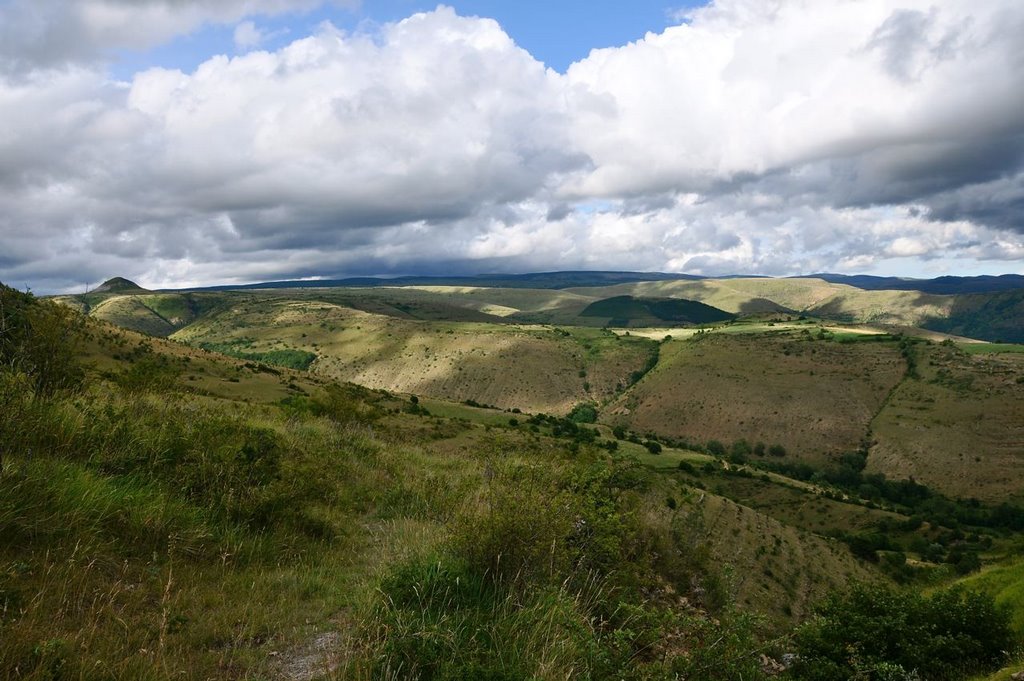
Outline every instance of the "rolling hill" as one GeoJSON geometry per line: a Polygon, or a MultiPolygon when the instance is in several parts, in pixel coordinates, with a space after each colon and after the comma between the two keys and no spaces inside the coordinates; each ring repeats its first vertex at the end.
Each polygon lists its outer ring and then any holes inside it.
{"type": "Polygon", "coordinates": [[[297,299],[317,299],[366,311],[406,318],[480,322],[598,326],[627,319],[630,326],[679,325],[710,317],[671,308],[687,304],[664,299],[694,301],[737,316],[809,316],[837,322],[919,328],[983,340],[1016,342],[1024,337],[1024,289],[1012,287],[1019,277],[918,280],[898,280],[832,276],[784,278],[750,277],[705,278],[657,273],[603,272],[559,272],[503,276],[368,278],[265,283],[234,287],[212,287],[206,291],[165,291],[150,295],[125,279],[112,280],[91,294],[59,297],[62,301],[118,324],[156,335],[170,335],[227,297],[245,296],[259,290],[297,299]],[[99,304],[118,295],[137,298],[101,308],[99,304]],[[661,300],[658,304],[628,300],[661,300]],[[592,306],[610,298],[613,302],[592,306]]]}
{"type": "MultiPolygon", "coordinates": [[[[864,300],[826,281],[740,280],[630,283],[590,290],[392,287],[175,293],[105,291],[72,300],[92,318],[40,303],[1,288],[4,337],[0,339],[0,400],[5,410],[0,505],[0,672],[29,669],[38,679],[60,673],[131,678],[157,667],[171,676],[289,678],[295,664],[342,676],[377,678],[403,664],[433,664],[454,678],[477,678],[515,662],[516,677],[565,678],[582,668],[596,678],[642,671],[649,679],[709,673],[712,678],[760,678],[761,654],[782,655],[776,641],[808,618],[821,599],[855,581],[933,589],[983,565],[1015,560],[1024,512],[1019,505],[1024,358],[1013,346],[935,342],[879,325],[827,324],[800,311],[844,296],[840,313],[864,300]],[[677,288],[676,296],[634,296],[611,303],[636,315],[707,309],[685,303],[685,287],[740,307],[773,296],[790,304],[701,328],[612,330],[581,324],[527,324],[522,316],[545,314],[588,321],[587,307],[606,312],[611,288],[677,288]],[[56,365],[38,360],[31,334],[62,333],[63,323],[79,342],[52,346],[76,354],[81,382],[65,391],[34,388],[37,373],[56,365]],[[313,357],[306,371],[273,366],[274,352],[313,357]],[[102,317],[152,326],[164,339],[116,326],[102,317]],[[764,617],[762,629],[749,628],[748,614],[764,617]]],[[[1006,601],[1006,577],[977,583],[1006,601]]]]}
{"type": "Polygon", "coordinates": [[[593,302],[580,313],[580,317],[594,317],[604,319],[607,326],[655,326],[666,324],[700,325],[731,320],[735,316],[700,302],[674,298],[636,298],[632,296],[618,296],[593,302]]]}

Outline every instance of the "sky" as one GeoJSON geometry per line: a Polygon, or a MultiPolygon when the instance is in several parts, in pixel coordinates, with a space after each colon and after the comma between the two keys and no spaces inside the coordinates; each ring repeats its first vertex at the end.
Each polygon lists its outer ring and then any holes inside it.
{"type": "Polygon", "coordinates": [[[409,0],[0,0],[0,282],[42,293],[77,291],[116,275],[153,287],[178,287],[302,278],[412,274],[462,274],[592,269],[774,275],[832,272],[912,276],[1024,273],[1024,40],[1024,4],[1016,0],[716,0],[712,2],[554,2],[473,0],[442,5],[409,0]]]}

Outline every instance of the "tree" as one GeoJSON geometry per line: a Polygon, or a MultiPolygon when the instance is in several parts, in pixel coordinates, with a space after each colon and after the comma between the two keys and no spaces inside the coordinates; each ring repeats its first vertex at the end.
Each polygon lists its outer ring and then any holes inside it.
{"type": "Polygon", "coordinates": [[[750,444],[745,439],[741,439],[733,443],[730,451],[729,461],[736,464],[742,464],[746,463],[752,451],[750,444]]]}
{"type": "Polygon", "coordinates": [[[44,395],[80,385],[83,373],[77,361],[76,352],[84,317],[70,308],[50,301],[39,301],[29,294],[25,294],[0,284],[0,367],[29,377],[33,390],[44,395]]]}

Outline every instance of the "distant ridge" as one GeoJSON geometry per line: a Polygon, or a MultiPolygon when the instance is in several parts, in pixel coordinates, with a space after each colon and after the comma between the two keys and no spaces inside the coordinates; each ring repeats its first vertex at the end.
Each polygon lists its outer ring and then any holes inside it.
{"type": "Polygon", "coordinates": [[[114,277],[105,281],[99,286],[91,291],[93,293],[121,293],[148,292],[148,290],[141,287],[134,282],[125,278],[119,277],[114,277]]]}
{"type": "Polygon", "coordinates": [[[832,283],[849,285],[864,290],[910,290],[933,294],[948,295],[976,293],[992,293],[1024,288],[1024,275],[1010,274],[994,276],[986,275],[964,277],[952,276],[944,276],[932,279],[919,279],[896,277],[883,277],[868,275],[848,275],[825,273],[802,275],[797,278],[818,278],[832,283]]]}
{"type": "Polygon", "coordinates": [[[238,285],[225,285],[184,289],[170,289],[166,290],[215,291],[258,289],[370,287],[391,286],[461,286],[552,289],[601,286],[650,281],[699,280],[706,278],[701,276],[675,273],[599,271],[562,271],[503,275],[491,274],[456,276],[404,276],[392,278],[376,277],[358,277],[322,280],[287,280],[238,285]]]}

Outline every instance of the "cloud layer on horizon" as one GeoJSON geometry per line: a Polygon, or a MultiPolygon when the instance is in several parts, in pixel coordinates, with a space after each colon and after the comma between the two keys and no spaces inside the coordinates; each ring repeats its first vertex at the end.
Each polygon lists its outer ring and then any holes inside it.
{"type": "Polygon", "coordinates": [[[445,6],[366,33],[346,33],[329,24],[275,51],[212,57],[191,73],[153,67],[121,83],[107,77],[102,55],[113,48],[156,44],[208,21],[235,25],[238,39],[255,48],[260,15],[311,9],[317,0],[228,0],[215,6],[190,0],[84,0],[80,3],[11,1],[0,5],[0,197],[0,281],[60,291],[120,273],[150,285],[193,285],[310,276],[599,268],[771,274],[868,270],[886,262],[992,262],[1016,271],[1024,260],[1024,22],[1024,7],[1014,0],[928,2],[920,0],[719,0],[665,31],[621,47],[597,50],[562,74],[546,68],[512,40],[494,20],[459,16],[445,6]],[[48,36],[34,43],[3,40],[12,35],[48,36]]]}

